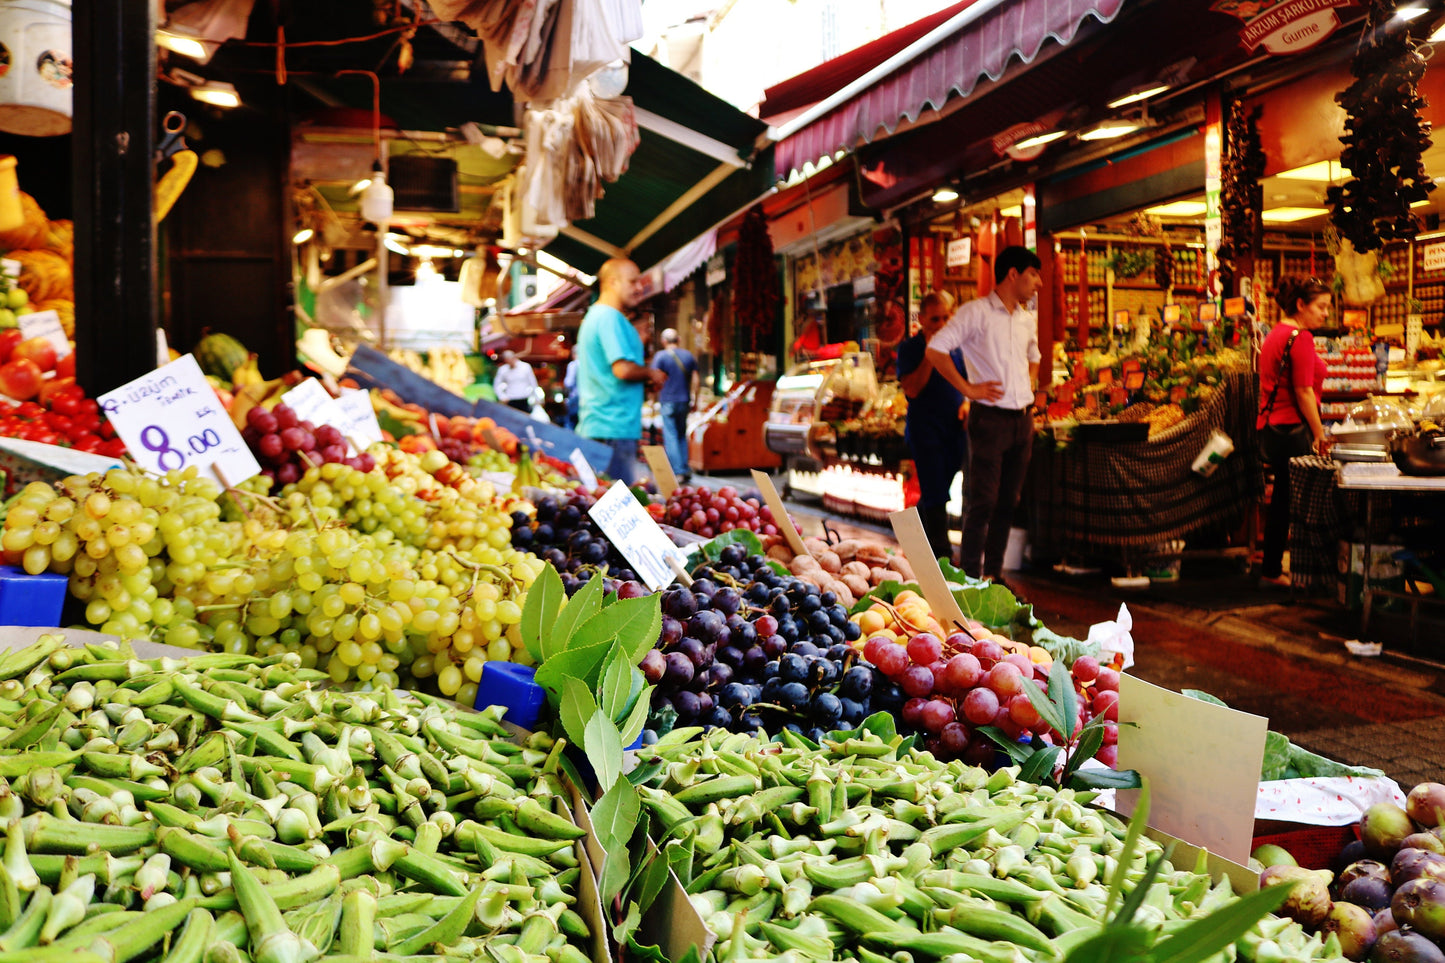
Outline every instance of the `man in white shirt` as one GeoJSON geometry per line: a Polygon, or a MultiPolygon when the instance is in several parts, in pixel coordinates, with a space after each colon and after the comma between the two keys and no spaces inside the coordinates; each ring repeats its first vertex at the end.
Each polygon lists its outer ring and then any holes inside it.
{"type": "Polygon", "coordinates": [[[962,531],[960,568],[971,577],[990,577],[1000,582],[1012,518],[1027,472],[1033,441],[1032,407],[1040,357],[1036,315],[1029,306],[1042,284],[1039,258],[1025,247],[1009,246],[999,253],[994,262],[995,288],[988,296],[963,304],[948,324],[929,341],[926,356],[935,370],[967,398],[958,413],[967,423],[969,451],[967,507],[962,531]],[[961,349],[968,369],[967,381],[948,354],[955,348],[961,349]]]}
{"type": "Polygon", "coordinates": [[[512,350],[504,350],[501,356],[502,364],[498,367],[494,380],[494,390],[498,400],[524,413],[530,413],[532,396],[537,386],[535,375],[530,365],[519,360],[512,350]]]}

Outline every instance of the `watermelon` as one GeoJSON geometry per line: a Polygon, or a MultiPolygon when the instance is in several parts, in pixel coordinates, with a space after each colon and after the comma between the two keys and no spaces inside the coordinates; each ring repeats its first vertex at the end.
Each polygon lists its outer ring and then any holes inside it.
{"type": "Polygon", "coordinates": [[[248,360],[250,354],[244,345],[232,336],[222,333],[205,334],[192,351],[204,373],[228,381],[232,380],[233,372],[248,360]]]}

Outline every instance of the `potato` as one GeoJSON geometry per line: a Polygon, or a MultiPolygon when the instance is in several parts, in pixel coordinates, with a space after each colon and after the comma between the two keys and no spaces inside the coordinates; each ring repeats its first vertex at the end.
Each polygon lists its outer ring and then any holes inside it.
{"type": "Polygon", "coordinates": [[[785,564],[790,563],[795,557],[791,549],[785,544],[779,544],[769,547],[766,551],[766,556],[771,559],[781,562],[785,564]]]}
{"type": "Polygon", "coordinates": [[[810,554],[817,555],[820,551],[829,550],[828,544],[822,539],[815,537],[807,537],[803,539],[803,544],[810,554]]]}
{"type": "Polygon", "coordinates": [[[848,561],[843,564],[839,574],[854,574],[866,580],[868,578],[870,570],[868,564],[858,561],[848,561]]]}
{"type": "Polygon", "coordinates": [[[815,558],[824,571],[835,574],[841,571],[842,563],[838,555],[830,550],[824,550],[814,553],[815,558]]]}
{"type": "Polygon", "coordinates": [[[855,558],[862,543],[854,539],[843,539],[832,546],[832,550],[845,562],[852,560],[855,558]]]}
{"type": "Polygon", "coordinates": [[[866,578],[855,573],[846,573],[841,575],[839,580],[843,582],[855,597],[861,597],[866,594],[871,588],[866,578]]]}

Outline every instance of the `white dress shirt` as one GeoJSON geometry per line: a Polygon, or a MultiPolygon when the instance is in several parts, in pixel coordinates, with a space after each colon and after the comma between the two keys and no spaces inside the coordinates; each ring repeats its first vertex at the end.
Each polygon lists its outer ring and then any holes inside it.
{"type": "Polygon", "coordinates": [[[494,379],[494,390],[499,400],[503,402],[526,399],[530,397],[537,384],[533,370],[529,364],[520,361],[513,365],[500,365],[494,379]]]}
{"type": "Polygon", "coordinates": [[[1040,362],[1036,314],[1020,304],[1010,313],[994,291],[988,296],[963,303],[950,321],[929,341],[927,348],[947,354],[955,348],[961,349],[966,363],[968,381],[975,383],[998,381],[1004,394],[994,402],[973,401],[1003,409],[1022,410],[1033,403],[1035,395],[1027,366],[1040,362]]]}

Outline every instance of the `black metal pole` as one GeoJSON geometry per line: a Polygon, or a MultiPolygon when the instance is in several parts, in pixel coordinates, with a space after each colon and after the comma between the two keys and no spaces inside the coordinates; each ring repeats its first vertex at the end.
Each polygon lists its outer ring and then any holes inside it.
{"type": "Polygon", "coordinates": [[[154,369],[156,359],[156,232],[152,213],[156,116],[155,4],[118,0],[93,0],[75,5],[73,12],[73,133],[72,137],[77,379],[94,397],[154,369]]]}

